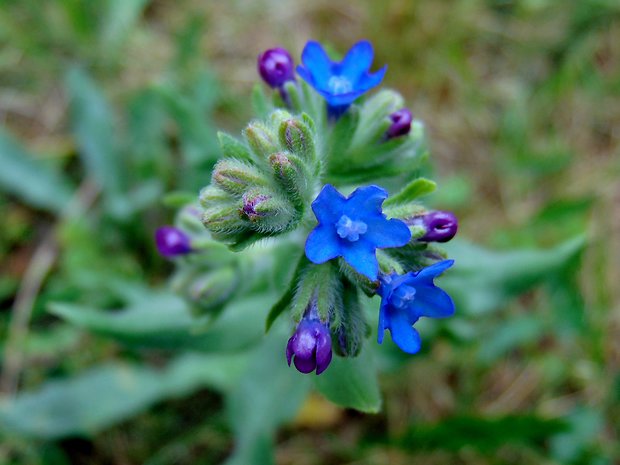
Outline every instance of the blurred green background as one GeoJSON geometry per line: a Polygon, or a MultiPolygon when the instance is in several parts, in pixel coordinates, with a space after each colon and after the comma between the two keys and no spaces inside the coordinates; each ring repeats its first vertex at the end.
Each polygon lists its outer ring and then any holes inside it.
{"type": "MultiPolygon", "coordinates": [[[[0,332],[1,336],[0,463],[47,464],[216,464],[230,456],[236,438],[275,431],[275,458],[277,464],[612,464],[620,462],[620,157],[620,3],[616,0],[289,1],[107,0],[0,0],[0,332]],[[233,394],[235,358],[187,354],[172,360],[169,349],[135,347],[104,335],[121,332],[80,319],[79,307],[54,307],[60,301],[101,309],[165,305],[152,288],[162,285],[172,268],[154,252],[153,229],[172,220],[173,211],[160,201],[168,191],[198,192],[220,152],[214,136],[216,126],[237,134],[251,116],[250,93],[256,80],[255,59],[262,50],[281,44],[298,57],[307,39],[316,39],[342,52],[363,37],[375,44],[376,64],[389,64],[385,84],[402,92],[415,116],[427,123],[439,190],[430,201],[437,207],[455,211],[460,219],[460,237],[494,250],[474,252],[473,261],[483,270],[453,284],[467,306],[482,302],[479,312],[440,328],[428,352],[385,368],[381,379],[383,410],[374,416],[341,409],[315,394],[281,419],[254,418],[254,430],[229,420],[244,390],[233,394]],[[138,386],[138,395],[124,396],[123,377],[138,386]]],[[[268,379],[248,387],[251,397],[271,388],[268,379]]]]}

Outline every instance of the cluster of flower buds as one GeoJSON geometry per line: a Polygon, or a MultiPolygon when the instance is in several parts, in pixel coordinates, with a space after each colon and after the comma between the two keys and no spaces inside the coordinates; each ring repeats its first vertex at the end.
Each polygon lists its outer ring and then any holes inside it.
{"type": "Polygon", "coordinates": [[[243,132],[244,142],[220,133],[220,143],[224,156],[214,167],[210,184],[200,192],[200,202],[204,210],[202,221],[214,238],[238,250],[260,239],[281,234],[296,229],[304,215],[306,207],[311,200],[317,181],[316,176],[321,166],[317,154],[312,121],[307,117],[294,117],[287,111],[275,110],[266,122],[256,121],[249,124],[243,132]]]}
{"type": "MultiPolygon", "coordinates": [[[[387,67],[370,72],[374,55],[371,44],[364,40],[354,45],[340,62],[331,60],[318,42],[307,42],[297,68],[290,53],[281,47],[268,50],[258,56],[257,70],[262,78],[275,92],[270,100],[260,87],[255,88],[253,99],[259,118],[243,129],[242,140],[220,132],[219,141],[224,156],[213,168],[210,184],[200,191],[201,221],[209,238],[204,243],[227,246],[229,255],[220,267],[208,266],[209,276],[196,280],[197,267],[185,272],[189,285],[180,286],[197,301],[208,295],[210,306],[223,305],[238,286],[244,257],[255,256],[257,248],[242,250],[264,238],[274,238],[269,244],[286,242],[304,250],[290,282],[278,284],[287,289],[270,313],[268,326],[286,310],[297,325],[286,347],[286,360],[303,373],[326,371],[334,353],[345,358],[357,356],[369,332],[361,302],[362,295],[383,297],[378,316],[378,343],[382,342],[386,328],[402,351],[414,353],[421,349],[420,336],[413,326],[420,317],[446,317],[455,312],[451,296],[435,285],[433,281],[453,264],[432,242],[448,242],[457,232],[457,219],[451,212],[429,211],[419,201],[419,197],[434,190],[434,182],[415,176],[427,156],[423,124],[414,118],[398,93],[385,89],[358,103],[364,94],[381,83],[387,67]],[[380,178],[387,189],[374,184],[380,178]]],[[[159,251],[166,257],[196,254],[195,241],[178,230],[162,229],[156,234],[159,251]]],[[[285,265],[274,259],[272,267],[285,265]]],[[[201,260],[210,262],[207,251],[201,260]]]]}

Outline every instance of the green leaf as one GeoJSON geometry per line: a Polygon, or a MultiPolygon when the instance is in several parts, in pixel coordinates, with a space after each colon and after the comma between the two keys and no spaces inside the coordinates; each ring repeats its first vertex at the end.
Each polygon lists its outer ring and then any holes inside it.
{"type": "Polygon", "coordinates": [[[550,446],[552,456],[560,463],[588,463],[577,460],[585,458],[588,452],[599,439],[602,432],[605,427],[605,419],[603,416],[602,411],[594,407],[581,406],[577,406],[565,419],[569,426],[566,431],[556,435],[551,441],[550,446]]]}
{"type": "Polygon", "coordinates": [[[58,213],[69,203],[72,195],[72,188],[69,182],[59,173],[53,170],[41,160],[37,159],[12,137],[0,128],[0,190],[15,196],[22,201],[31,206],[58,213]]]}
{"type": "Polygon", "coordinates": [[[376,370],[372,352],[368,348],[364,348],[358,357],[350,358],[334,357],[328,369],[323,373],[315,378],[315,385],[319,392],[331,401],[345,408],[352,408],[367,413],[376,413],[380,411],[381,405],[381,399],[376,370]]]}
{"type": "Polygon", "coordinates": [[[479,349],[478,356],[479,361],[486,363],[490,363],[495,361],[507,354],[510,350],[528,343],[536,341],[543,335],[544,327],[541,317],[525,315],[505,321],[498,327],[493,327],[491,332],[487,336],[483,338],[479,349]]]}
{"type": "Polygon", "coordinates": [[[394,195],[388,198],[384,203],[385,206],[404,204],[411,202],[421,197],[429,194],[435,191],[436,187],[436,182],[423,178],[419,178],[412,181],[394,195]]]}
{"type": "Polygon", "coordinates": [[[299,373],[286,365],[285,350],[288,335],[284,325],[279,325],[272,330],[249,362],[247,370],[227,399],[226,408],[236,439],[235,449],[231,458],[227,461],[226,465],[273,464],[273,436],[278,426],[292,419],[299,409],[310,388],[310,380],[308,376],[299,373]]]}
{"type": "Polygon", "coordinates": [[[114,124],[112,112],[104,96],[93,80],[82,69],[72,68],[66,76],[66,84],[71,106],[71,125],[76,137],[80,156],[85,166],[87,172],[102,188],[108,209],[117,216],[125,216],[127,212],[123,211],[124,203],[120,198],[124,176],[118,144],[117,132],[114,124]]]}
{"type": "Polygon", "coordinates": [[[103,47],[115,48],[121,45],[134,24],[138,21],[139,17],[149,0],[105,0],[105,11],[102,20],[102,25],[101,38],[103,47]]]}
{"type": "Polygon", "coordinates": [[[264,321],[274,299],[273,295],[258,295],[239,300],[229,306],[221,316],[212,322],[208,317],[193,318],[186,302],[175,295],[160,291],[151,291],[148,296],[136,299],[125,309],[113,312],[94,309],[79,305],[55,303],[50,305],[50,312],[78,326],[101,335],[114,338],[130,346],[147,347],[175,350],[196,350],[208,352],[220,352],[240,350],[256,343],[263,335],[264,321]]]}
{"type": "Polygon", "coordinates": [[[467,242],[456,240],[445,245],[449,256],[455,260],[455,264],[438,283],[443,288],[455,299],[457,312],[472,315],[479,315],[499,308],[507,299],[516,296],[540,283],[552,278],[564,269],[574,260],[578,258],[586,243],[585,238],[580,236],[550,249],[529,249],[500,252],[491,251],[467,242]]]}
{"type": "Polygon", "coordinates": [[[31,437],[53,439],[79,434],[90,435],[127,419],[165,398],[185,396],[199,388],[206,386],[220,390],[227,390],[234,386],[246,367],[247,359],[244,355],[207,355],[186,354],[175,359],[162,370],[134,364],[116,363],[97,366],[73,378],[49,381],[38,390],[21,394],[9,403],[0,404],[0,425],[12,432],[31,437]]]}

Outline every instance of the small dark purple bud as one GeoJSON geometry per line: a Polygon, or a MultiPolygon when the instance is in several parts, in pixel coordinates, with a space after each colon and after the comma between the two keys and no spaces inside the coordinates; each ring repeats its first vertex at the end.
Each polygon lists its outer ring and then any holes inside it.
{"type": "Polygon", "coordinates": [[[306,374],[316,370],[317,375],[321,374],[329,365],[332,359],[331,336],[328,328],[317,319],[308,319],[304,318],[299,324],[295,332],[288,342],[286,350],[287,361],[289,366],[292,360],[297,370],[306,374]]]}
{"type": "Polygon", "coordinates": [[[260,204],[269,199],[269,196],[262,194],[252,194],[248,195],[247,193],[243,195],[243,203],[242,212],[247,218],[251,220],[255,220],[262,216],[256,209],[260,204]]]}
{"type": "Polygon", "coordinates": [[[258,56],[257,67],[259,74],[268,85],[273,88],[280,88],[288,81],[294,81],[294,62],[290,54],[285,48],[277,48],[269,49],[258,56]]]}
{"type": "Polygon", "coordinates": [[[412,114],[409,109],[403,108],[391,114],[390,118],[392,122],[386,133],[387,138],[389,139],[401,136],[408,134],[411,128],[412,114]]]}
{"type": "Polygon", "coordinates": [[[167,258],[173,258],[178,256],[187,254],[192,252],[191,241],[190,237],[184,231],[172,226],[164,226],[157,229],[155,236],[156,247],[161,255],[167,258]]]}
{"type": "Polygon", "coordinates": [[[418,240],[425,242],[447,242],[453,238],[456,235],[458,227],[458,221],[456,217],[452,212],[442,211],[433,211],[415,219],[417,223],[425,227],[426,233],[418,240]]]}

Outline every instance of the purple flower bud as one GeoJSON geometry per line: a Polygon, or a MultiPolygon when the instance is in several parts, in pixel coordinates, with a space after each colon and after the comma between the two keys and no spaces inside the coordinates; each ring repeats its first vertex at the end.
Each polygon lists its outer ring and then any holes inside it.
{"type": "Polygon", "coordinates": [[[164,226],[157,229],[155,236],[156,247],[161,255],[167,258],[173,258],[178,256],[187,254],[192,252],[191,241],[190,237],[183,231],[173,226],[164,226]]]}
{"type": "Polygon", "coordinates": [[[294,62],[290,54],[285,48],[277,48],[269,49],[258,56],[257,65],[259,74],[268,85],[273,88],[280,88],[288,81],[294,81],[294,62]]]}
{"type": "Polygon", "coordinates": [[[299,372],[307,374],[315,370],[317,375],[321,374],[330,364],[332,357],[331,338],[329,330],[320,320],[304,318],[299,324],[295,332],[288,342],[286,350],[286,355],[289,367],[292,360],[296,368],[299,372]]]}
{"type": "Polygon", "coordinates": [[[447,242],[453,238],[456,235],[458,227],[458,221],[456,217],[452,212],[442,211],[432,211],[420,217],[414,218],[413,224],[419,224],[426,228],[426,233],[418,240],[425,242],[447,242]]]}
{"type": "Polygon", "coordinates": [[[387,138],[389,139],[401,136],[408,134],[411,128],[412,114],[409,109],[403,108],[395,112],[390,115],[392,122],[386,133],[387,138]]]}

